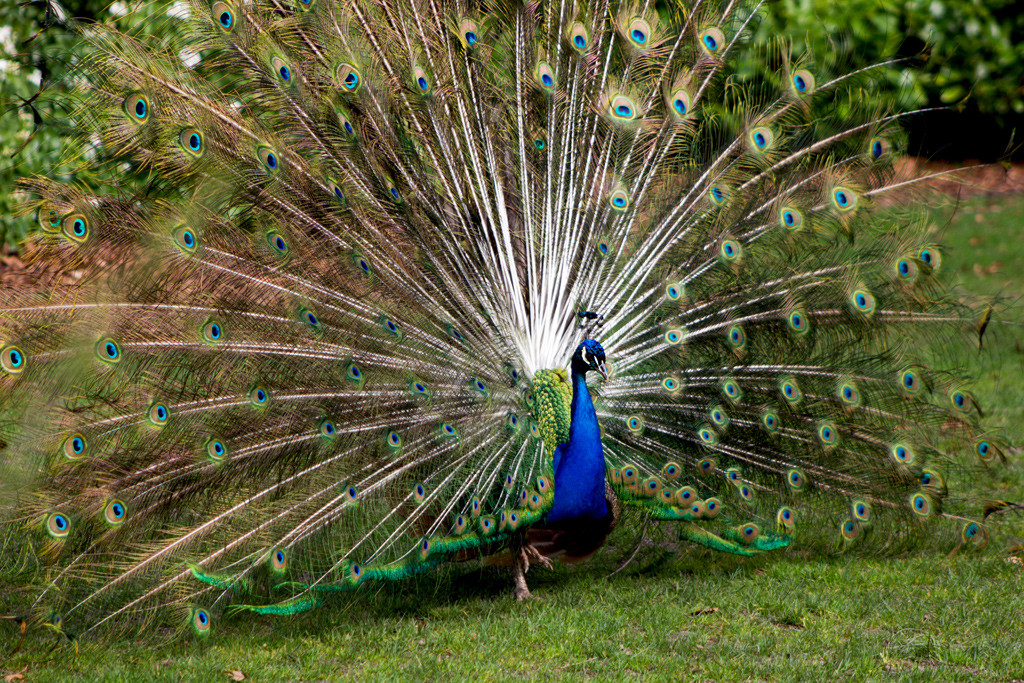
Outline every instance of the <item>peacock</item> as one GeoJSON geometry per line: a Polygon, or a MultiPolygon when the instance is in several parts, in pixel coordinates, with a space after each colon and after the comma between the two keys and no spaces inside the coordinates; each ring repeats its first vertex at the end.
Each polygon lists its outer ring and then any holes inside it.
{"type": "Polygon", "coordinates": [[[920,204],[921,182],[897,163],[905,145],[900,111],[883,111],[862,95],[882,68],[849,70],[833,55],[797,55],[788,43],[755,44],[759,4],[722,0],[635,1],[401,0],[186,0],[160,9],[167,32],[82,22],[66,101],[73,123],[68,155],[89,174],[24,180],[37,230],[23,245],[30,258],[63,275],[37,287],[0,290],[0,406],[6,535],[21,538],[31,619],[77,635],[140,630],[159,623],[204,636],[228,613],[290,615],[346,600],[346,593],[408,579],[456,561],[511,567],[515,598],[528,598],[527,569],[585,560],[600,549],[616,525],[658,520],[687,543],[748,557],[799,544],[826,552],[890,549],[938,535],[956,549],[984,548],[990,534],[955,488],[1005,456],[961,373],[944,362],[943,347],[968,338],[975,316],[940,277],[942,253],[920,204]]]}

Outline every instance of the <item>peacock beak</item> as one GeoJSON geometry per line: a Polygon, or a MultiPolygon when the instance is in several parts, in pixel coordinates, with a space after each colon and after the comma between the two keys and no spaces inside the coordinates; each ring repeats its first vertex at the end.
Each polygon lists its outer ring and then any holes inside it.
{"type": "Polygon", "coordinates": [[[597,364],[596,369],[602,376],[606,381],[608,378],[608,373],[606,365],[604,361],[599,361],[597,364]]]}

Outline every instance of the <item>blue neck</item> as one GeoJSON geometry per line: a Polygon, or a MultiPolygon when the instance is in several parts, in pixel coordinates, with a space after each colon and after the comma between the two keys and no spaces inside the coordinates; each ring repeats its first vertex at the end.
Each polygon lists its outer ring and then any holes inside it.
{"type": "Polygon", "coordinates": [[[603,519],[608,513],[605,497],[605,464],[600,436],[600,430],[592,400],[586,384],[585,369],[579,368],[575,361],[572,366],[572,380],[573,392],[569,441],[557,447],[555,457],[555,498],[553,506],[547,517],[548,522],[570,519],[584,518],[603,519]]]}
{"type": "Polygon", "coordinates": [[[603,473],[604,465],[600,436],[600,430],[591,396],[587,387],[585,373],[578,370],[574,365],[572,372],[573,395],[571,407],[571,417],[569,443],[589,446],[589,449],[596,450],[596,454],[602,455],[601,465],[603,473]]]}

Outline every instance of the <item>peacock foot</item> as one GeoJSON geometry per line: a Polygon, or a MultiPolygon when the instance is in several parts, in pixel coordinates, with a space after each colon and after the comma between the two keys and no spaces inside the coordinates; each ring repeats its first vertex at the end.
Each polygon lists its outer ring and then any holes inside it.
{"type": "Polygon", "coordinates": [[[538,564],[543,567],[550,570],[553,569],[553,565],[551,561],[547,556],[543,555],[533,546],[529,545],[523,547],[521,552],[525,557],[526,568],[524,572],[529,570],[529,566],[531,562],[538,564]]]}

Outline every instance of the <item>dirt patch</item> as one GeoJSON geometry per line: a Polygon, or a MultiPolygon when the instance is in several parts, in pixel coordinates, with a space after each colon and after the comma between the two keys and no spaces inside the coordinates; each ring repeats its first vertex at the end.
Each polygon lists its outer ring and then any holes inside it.
{"type": "Polygon", "coordinates": [[[5,243],[0,253],[0,287],[22,288],[29,287],[35,287],[41,289],[51,289],[57,285],[71,285],[80,279],[82,274],[79,270],[63,272],[60,264],[37,262],[30,262],[11,245],[5,243]]]}

